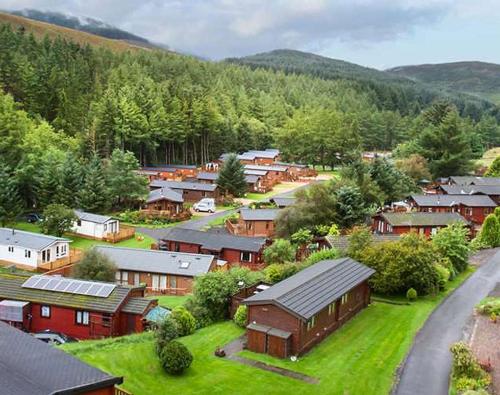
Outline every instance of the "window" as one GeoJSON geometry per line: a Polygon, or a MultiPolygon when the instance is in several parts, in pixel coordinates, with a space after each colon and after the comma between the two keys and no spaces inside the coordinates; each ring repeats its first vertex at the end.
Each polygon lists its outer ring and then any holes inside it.
{"type": "Polygon", "coordinates": [[[328,315],[332,315],[335,311],[335,308],[336,302],[333,302],[328,305],[328,315]]]}
{"type": "Polygon", "coordinates": [[[180,250],[180,245],[177,241],[174,245],[174,248],[176,252],[179,252],[180,250]]]}
{"type": "Polygon", "coordinates": [[[316,316],[314,316],[310,318],[307,322],[307,331],[311,330],[315,325],[316,323],[316,316]]]}
{"type": "Polygon", "coordinates": [[[13,253],[14,251],[14,247],[13,246],[9,246],[8,248],[8,252],[9,252],[13,253]]]}
{"type": "Polygon", "coordinates": [[[89,324],[89,312],[87,311],[76,311],[76,324],[88,326],[89,324]]]}
{"type": "Polygon", "coordinates": [[[270,225],[270,224],[267,220],[266,225],[266,230],[269,229],[270,225]]]}
{"type": "Polygon", "coordinates": [[[166,290],[167,288],[167,276],[165,275],[160,275],[159,284],[160,291],[161,290],[166,290]]]}
{"type": "Polygon", "coordinates": [[[25,250],[25,258],[31,258],[31,250],[25,250]]]}
{"type": "Polygon", "coordinates": [[[111,316],[108,314],[103,314],[102,319],[102,326],[105,327],[111,327],[111,316]]]}
{"type": "Polygon", "coordinates": [[[341,305],[343,305],[347,303],[348,301],[348,299],[349,293],[347,293],[343,295],[341,299],[341,305]]]}
{"type": "Polygon", "coordinates": [[[174,289],[177,288],[176,280],[176,276],[169,276],[170,278],[170,288],[174,289]]]}
{"type": "Polygon", "coordinates": [[[104,224],[104,230],[106,233],[107,229],[107,224],[104,224]]]}
{"type": "Polygon", "coordinates": [[[40,316],[44,318],[50,318],[51,314],[51,310],[50,306],[42,305],[40,309],[40,316]]]}
{"type": "Polygon", "coordinates": [[[431,229],[431,234],[432,236],[436,235],[436,234],[438,230],[438,229],[434,227],[434,228],[431,229]]]}
{"type": "Polygon", "coordinates": [[[466,208],[465,213],[466,215],[471,216],[472,214],[472,208],[466,208]]]}
{"type": "Polygon", "coordinates": [[[245,262],[251,262],[252,258],[252,254],[250,252],[242,251],[240,255],[240,261],[245,262]]]}
{"type": "Polygon", "coordinates": [[[77,226],[80,227],[81,227],[82,223],[81,224],[81,220],[77,220],[77,226]]]}

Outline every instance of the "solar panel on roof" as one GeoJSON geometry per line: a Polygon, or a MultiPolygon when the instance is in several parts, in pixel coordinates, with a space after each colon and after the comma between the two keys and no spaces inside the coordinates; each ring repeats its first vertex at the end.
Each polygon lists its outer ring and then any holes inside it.
{"type": "Polygon", "coordinates": [[[110,284],[87,281],[39,275],[40,276],[33,276],[26,280],[21,287],[41,290],[77,294],[100,297],[108,297],[115,288],[115,284],[110,284]]]}

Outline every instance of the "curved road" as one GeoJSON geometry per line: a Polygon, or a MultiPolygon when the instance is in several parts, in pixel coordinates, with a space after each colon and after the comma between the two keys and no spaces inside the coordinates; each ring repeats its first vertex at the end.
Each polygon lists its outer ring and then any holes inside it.
{"type": "Polygon", "coordinates": [[[417,335],[400,373],[400,379],[392,392],[396,395],[448,395],[448,390],[452,359],[449,350],[450,345],[462,338],[472,311],[475,305],[489,293],[500,280],[500,252],[497,252],[488,262],[483,264],[456,290],[444,300],[441,304],[431,315],[417,335]]]}

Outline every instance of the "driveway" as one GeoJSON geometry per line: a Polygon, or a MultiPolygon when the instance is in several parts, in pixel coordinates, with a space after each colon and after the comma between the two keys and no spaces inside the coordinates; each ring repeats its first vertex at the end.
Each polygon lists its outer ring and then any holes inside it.
{"type": "Polygon", "coordinates": [[[413,345],[400,372],[400,378],[393,391],[397,395],[447,395],[448,391],[452,360],[449,348],[452,343],[461,340],[467,328],[467,324],[471,316],[474,306],[489,293],[500,280],[500,252],[496,252],[489,261],[483,264],[455,291],[447,297],[431,315],[417,335],[413,345]]]}

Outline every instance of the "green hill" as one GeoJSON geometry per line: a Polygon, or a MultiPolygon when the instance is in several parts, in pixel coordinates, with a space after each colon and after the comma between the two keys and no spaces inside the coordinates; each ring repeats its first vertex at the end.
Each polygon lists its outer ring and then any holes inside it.
{"type": "Polygon", "coordinates": [[[431,84],[437,88],[456,91],[472,94],[500,103],[500,65],[496,64],[481,62],[472,61],[468,62],[460,62],[437,64],[428,64],[409,66],[404,66],[396,67],[386,71],[396,77],[406,77],[416,81],[431,84]]]}

